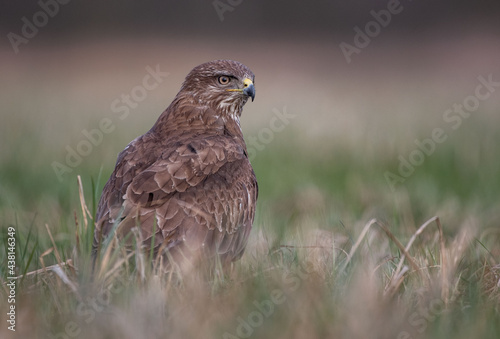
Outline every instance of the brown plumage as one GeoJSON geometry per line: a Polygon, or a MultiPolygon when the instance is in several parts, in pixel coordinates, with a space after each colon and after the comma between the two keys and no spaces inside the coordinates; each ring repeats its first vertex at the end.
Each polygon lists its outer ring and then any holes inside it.
{"type": "Polygon", "coordinates": [[[115,169],[104,188],[97,210],[93,249],[94,260],[100,243],[107,237],[114,225],[119,238],[126,236],[132,228],[139,225],[145,249],[154,248],[154,252],[175,260],[182,258],[220,258],[223,265],[235,260],[243,254],[254,218],[258,188],[255,175],[247,156],[246,148],[239,121],[243,107],[249,97],[255,98],[254,74],[245,66],[238,62],[229,60],[216,60],[195,67],[187,76],[178,94],[149,131],[131,142],[118,156],[115,169]]]}

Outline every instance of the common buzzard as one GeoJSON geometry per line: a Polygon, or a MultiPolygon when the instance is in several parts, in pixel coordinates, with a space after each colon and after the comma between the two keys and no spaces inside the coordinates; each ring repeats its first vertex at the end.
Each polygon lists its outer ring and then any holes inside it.
{"type": "Polygon", "coordinates": [[[104,188],[97,211],[93,245],[94,262],[100,245],[115,226],[118,238],[123,239],[135,226],[139,227],[144,247],[169,260],[183,260],[197,257],[213,259],[218,257],[224,265],[240,258],[245,248],[254,218],[258,189],[256,178],[248,158],[245,144],[240,126],[240,118],[244,104],[255,97],[254,75],[250,69],[238,62],[230,60],[217,60],[199,65],[189,73],[173,101],[148,132],[132,141],[118,156],[115,169],[104,188]]]}

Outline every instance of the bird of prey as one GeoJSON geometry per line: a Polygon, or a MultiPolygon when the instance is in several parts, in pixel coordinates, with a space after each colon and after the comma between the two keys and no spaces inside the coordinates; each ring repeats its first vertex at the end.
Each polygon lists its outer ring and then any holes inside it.
{"type": "Polygon", "coordinates": [[[162,257],[182,261],[198,258],[209,259],[218,258],[224,266],[242,256],[254,219],[258,189],[256,177],[249,161],[240,123],[243,107],[249,98],[255,98],[254,73],[242,63],[230,60],[217,60],[198,65],[188,74],[177,95],[148,132],[132,141],[118,156],[115,168],[104,188],[97,210],[93,246],[93,261],[101,244],[114,228],[119,239],[124,239],[135,226],[139,228],[143,247],[154,252],[157,258],[162,257]]]}

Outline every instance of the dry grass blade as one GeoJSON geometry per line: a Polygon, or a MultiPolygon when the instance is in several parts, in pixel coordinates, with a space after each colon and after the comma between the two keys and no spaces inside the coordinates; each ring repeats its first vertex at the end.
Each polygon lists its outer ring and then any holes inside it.
{"type": "Polygon", "coordinates": [[[99,276],[101,276],[107,271],[107,267],[109,263],[111,258],[112,250],[114,247],[118,246],[118,240],[115,233],[114,235],[113,233],[113,237],[111,240],[112,243],[109,243],[104,254],[104,256],[100,264],[99,276]]]}
{"type": "MultiPolygon", "coordinates": [[[[24,276],[28,277],[30,276],[39,274],[44,273],[48,271],[53,271],[55,266],[56,267],[63,267],[67,266],[71,268],[72,269],[74,269],[73,263],[73,259],[69,259],[64,262],[59,263],[33,271],[29,272],[24,275],[20,275],[16,277],[16,279],[20,279],[24,277],[24,276]]],[[[52,248],[45,252],[44,253],[48,254],[52,252],[52,248]]],[[[43,253],[41,257],[45,255],[43,253]]]]}
{"type": "Polygon", "coordinates": [[[55,273],[66,285],[70,287],[70,288],[74,293],[78,295],[78,292],[76,284],[70,280],[66,273],[61,269],[60,265],[54,265],[52,266],[51,267],[51,271],[55,273]]]}
{"type": "Polygon", "coordinates": [[[70,280],[62,268],[70,261],[63,262],[61,257],[57,249],[54,239],[50,230],[47,223],[45,225],[48,233],[52,243],[53,247],[45,251],[40,257],[40,261],[43,267],[41,270],[42,272],[46,272],[50,269],[52,271],[60,278],[62,282],[69,286],[74,293],[78,294],[76,285],[70,280]],[[44,265],[43,257],[51,253],[53,251],[58,262],[57,264],[47,267],[44,265]]]}
{"type": "MultiPolygon", "coordinates": [[[[432,222],[436,222],[439,231],[440,239],[441,265],[445,262],[445,251],[444,242],[441,225],[437,216],[434,216],[419,227],[417,231],[413,234],[405,248],[402,248],[402,244],[398,242],[396,243],[402,252],[401,260],[400,260],[396,270],[394,273],[390,283],[390,292],[393,293],[396,291],[399,286],[401,281],[399,278],[402,274],[401,270],[402,270],[404,261],[406,258],[414,270],[418,272],[421,277],[423,277],[418,266],[416,264],[414,259],[409,255],[409,251],[417,237],[424,232],[424,231],[432,222]]],[[[380,225],[386,232],[388,232],[387,227],[380,225]]],[[[442,282],[445,282],[446,278],[444,274],[442,282]]],[[[443,289],[443,294],[445,292],[443,289]]]]}
{"type": "Polygon", "coordinates": [[[347,266],[350,262],[354,254],[364,238],[372,225],[378,222],[377,221],[376,219],[371,219],[365,226],[362,231],[356,242],[351,249],[344,264],[341,269],[341,271],[344,271],[347,266]]]}
{"type": "Polygon", "coordinates": [[[82,181],[80,175],[78,175],[77,178],[79,189],[79,195],[80,201],[83,217],[85,229],[86,230],[88,226],[88,223],[87,214],[91,220],[93,220],[92,216],[90,212],[87,207],[85,200],[83,189],[82,181]]]}
{"type": "MultiPolygon", "coordinates": [[[[419,268],[415,261],[411,255],[409,255],[408,250],[410,248],[405,248],[403,245],[393,234],[385,225],[377,221],[377,225],[382,228],[389,238],[395,243],[398,248],[403,254],[403,255],[399,264],[400,266],[406,257],[408,261],[412,267],[415,271],[419,271],[419,268]]],[[[400,274],[399,270],[398,269],[395,273],[400,274]]]]}
{"type": "Polygon", "coordinates": [[[119,273],[119,268],[123,265],[127,263],[131,256],[135,255],[135,253],[134,252],[130,252],[119,260],[117,260],[113,266],[113,267],[106,271],[103,277],[101,278],[105,281],[106,281],[119,273]]]}
{"type": "Polygon", "coordinates": [[[80,245],[79,228],[79,224],[76,212],[76,209],[74,212],[75,228],[76,249],[75,257],[79,252],[80,254],[80,245]]]}
{"type": "MultiPolygon", "coordinates": [[[[422,277],[422,274],[418,266],[412,256],[408,252],[406,248],[403,245],[394,235],[383,223],[377,222],[378,226],[382,228],[389,238],[391,239],[401,252],[403,254],[399,263],[398,269],[400,267],[406,258],[413,269],[415,271],[422,277]]],[[[404,276],[408,270],[408,268],[404,266],[403,270],[396,270],[391,277],[387,286],[384,293],[388,295],[392,295],[397,290],[404,280],[404,276]]]]}
{"type": "Polygon", "coordinates": [[[401,269],[406,255],[409,250],[418,236],[423,233],[423,232],[427,227],[430,224],[438,218],[435,216],[427,221],[413,234],[405,248],[405,252],[402,257],[400,261],[396,270],[396,274],[400,274],[399,273],[401,269]]]}
{"type": "Polygon", "coordinates": [[[405,275],[409,270],[408,266],[404,266],[401,271],[398,275],[394,274],[392,276],[384,292],[384,295],[393,296],[395,292],[399,289],[399,286],[403,283],[405,276],[405,275]]]}
{"type": "Polygon", "coordinates": [[[145,263],[144,254],[142,246],[143,242],[142,235],[138,227],[133,227],[132,231],[136,240],[136,244],[135,249],[136,255],[135,260],[136,258],[136,266],[140,279],[141,282],[145,282],[146,278],[145,271],[145,263]]]}
{"type": "MultiPolygon", "coordinates": [[[[58,263],[62,263],[63,261],[57,249],[54,239],[48,226],[48,224],[45,224],[45,226],[46,228],[52,243],[54,252],[58,263]]],[[[44,256],[43,253],[42,256],[44,256]]],[[[61,268],[62,270],[62,265],[61,268]]]]}
{"type": "Polygon", "coordinates": [[[442,227],[440,221],[439,217],[434,217],[439,233],[440,247],[440,251],[441,273],[441,287],[442,285],[441,293],[441,297],[445,304],[448,305],[449,297],[449,284],[447,279],[448,277],[448,263],[446,253],[445,244],[442,227]]]}

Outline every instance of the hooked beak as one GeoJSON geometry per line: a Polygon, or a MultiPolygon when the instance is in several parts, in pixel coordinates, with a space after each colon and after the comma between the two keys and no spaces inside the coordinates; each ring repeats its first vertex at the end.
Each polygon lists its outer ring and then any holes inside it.
{"type": "Polygon", "coordinates": [[[253,82],[249,78],[245,78],[243,82],[244,86],[244,88],[242,89],[227,89],[227,91],[240,92],[241,92],[248,96],[252,98],[252,102],[254,100],[255,96],[255,88],[253,82]]]}
{"type": "Polygon", "coordinates": [[[244,80],[244,86],[243,93],[252,98],[252,102],[254,101],[255,95],[255,88],[253,83],[250,79],[246,78],[244,80]]]}

